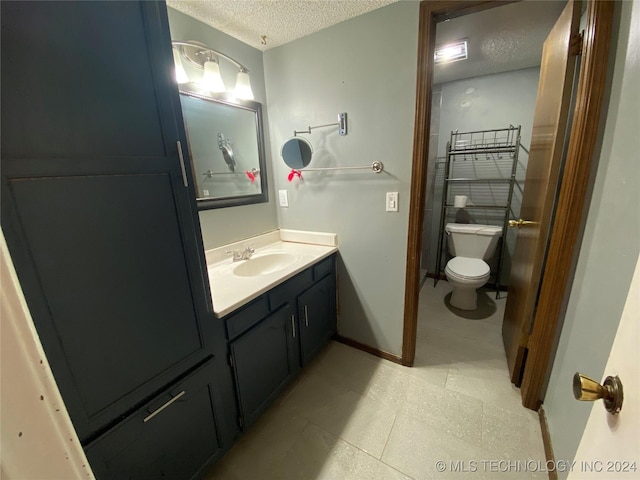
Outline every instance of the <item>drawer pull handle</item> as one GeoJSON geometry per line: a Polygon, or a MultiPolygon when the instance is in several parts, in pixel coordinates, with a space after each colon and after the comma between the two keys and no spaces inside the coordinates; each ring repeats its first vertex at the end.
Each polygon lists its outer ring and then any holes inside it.
{"type": "Polygon", "coordinates": [[[183,390],[173,397],[159,408],[155,410],[146,417],[144,418],[143,422],[145,423],[147,422],[157,415],[176,401],[183,396],[186,392],[183,390]]]}
{"type": "Polygon", "coordinates": [[[295,316],[293,315],[291,315],[291,319],[292,331],[293,338],[297,337],[296,336],[295,321],[295,316]]]}
{"type": "Polygon", "coordinates": [[[309,325],[308,318],[308,314],[307,305],[304,305],[304,310],[305,322],[305,326],[308,327],[309,325]]]}

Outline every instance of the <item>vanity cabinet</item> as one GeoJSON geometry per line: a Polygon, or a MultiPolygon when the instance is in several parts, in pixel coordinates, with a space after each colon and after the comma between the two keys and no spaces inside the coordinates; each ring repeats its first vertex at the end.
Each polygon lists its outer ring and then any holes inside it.
{"type": "Polygon", "coordinates": [[[308,364],[336,332],[336,287],[334,274],[325,277],[302,294],[297,298],[298,314],[300,329],[300,340],[301,360],[303,365],[308,364]]]}
{"type": "Polygon", "coordinates": [[[224,318],[230,340],[229,362],[234,373],[239,406],[240,423],[244,429],[251,425],[294,378],[300,371],[320,350],[336,332],[336,300],[335,255],[332,255],[269,291],[239,310],[224,318]]]}
{"type": "Polygon", "coordinates": [[[251,425],[271,402],[290,381],[300,368],[295,359],[296,351],[293,308],[287,304],[259,321],[256,326],[230,344],[231,362],[234,371],[241,414],[241,425],[246,426],[251,425]]]}
{"type": "Polygon", "coordinates": [[[173,78],[173,61],[165,2],[143,1],[48,2],[2,2],[1,7],[1,215],[2,229],[37,332],[80,441],[91,453],[90,458],[99,478],[160,478],[148,472],[174,472],[168,478],[188,478],[204,461],[232,443],[235,431],[226,418],[235,418],[235,388],[226,363],[227,338],[224,326],[214,319],[191,172],[184,164],[189,160],[177,86],[173,78]],[[166,401],[166,394],[182,381],[186,394],[150,423],[143,422],[149,408],[166,401]],[[188,380],[186,376],[203,364],[210,365],[188,380]]]}

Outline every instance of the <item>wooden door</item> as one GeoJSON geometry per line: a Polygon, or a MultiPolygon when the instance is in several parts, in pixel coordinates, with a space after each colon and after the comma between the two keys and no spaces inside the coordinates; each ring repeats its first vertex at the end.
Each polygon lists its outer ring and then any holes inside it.
{"type": "Polygon", "coordinates": [[[512,383],[520,385],[530,329],[540,282],[544,265],[546,246],[554,210],[554,204],[560,176],[563,153],[568,126],[569,111],[576,60],[576,49],[573,44],[577,41],[581,9],[579,0],[570,0],[544,43],[531,143],[521,210],[521,219],[532,223],[519,227],[512,263],[508,294],[502,331],[503,339],[512,383]]]}

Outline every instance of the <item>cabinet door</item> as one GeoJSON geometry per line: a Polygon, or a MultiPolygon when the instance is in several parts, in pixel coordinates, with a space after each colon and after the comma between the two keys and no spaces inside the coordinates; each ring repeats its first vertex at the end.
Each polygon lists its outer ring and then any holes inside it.
{"type": "Polygon", "coordinates": [[[97,480],[107,479],[156,480],[162,478],[180,480],[190,479],[220,457],[223,451],[219,426],[221,413],[214,408],[214,398],[217,394],[215,386],[210,381],[214,373],[210,361],[185,380],[161,394],[117,426],[84,448],[97,480]]]}
{"type": "Polygon", "coordinates": [[[84,441],[209,355],[199,321],[210,315],[210,297],[194,194],[187,167],[184,178],[177,142],[185,144],[177,88],[172,79],[173,66],[166,9],[162,2],[1,2],[2,40],[1,129],[1,221],[9,249],[41,340],[79,437],[84,441]]]}
{"type": "Polygon", "coordinates": [[[298,297],[298,314],[300,322],[300,334],[301,356],[303,365],[307,364],[329,340],[336,330],[336,306],[335,279],[333,275],[329,275],[318,282],[298,297]]]}
{"type": "Polygon", "coordinates": [[[295,364],[294,341],[298,334],[293,309],[287,304],[267,317],[231,344],[231,354],[242,418],[245,428],[253,423],[257,418],[293,377],[298,368],[295,364]]]}

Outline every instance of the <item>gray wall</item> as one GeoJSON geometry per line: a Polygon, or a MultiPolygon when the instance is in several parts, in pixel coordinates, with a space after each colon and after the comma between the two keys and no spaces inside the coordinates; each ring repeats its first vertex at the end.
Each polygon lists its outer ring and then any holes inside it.
{"type": "MultiPolygon", "coordinates": [[[[265,147],[267,158],[267,171],[269,182],[269,203],[200,211],[200,219],[205,250],[278,228],[275,201],[277,196],[273,194],[273,172],[271,168],[271,152],[268,131],[269,121],[266,106],[266,95],[262,52],[239,41],[209,26],[168,7],[168,11],[172,40],[192,40],[199,41],[236,59],[250,70],[251,84],[255,99],[263,105],[263,119],[265,131],[265,147]]],[[[221,72],[227,89],[233,88],[237,71],[233,65],[221,59],[221,72]]],[[[186,61],[185,68],[189,68],[186,61]]],[[[196,70],[188,70],[189,73],[196,70]]]]}
{"type": "MultiPolygon", "coordinates": [[[[539,75],[539,67],[465,79],[435,86],[434,99],[440,99],[436,115],[432,115],[432,122],[438,123],[433,132],[438,132],[436,156],[430,155],[427,183],[428,187],[425,209],[425,230],[427,234],[423,239],[423,252],[428,256],[422,263],[431,274],[435,272],[440,213],[442,202],[446,148],[452,130],[463,132],[506,128],[510,125],[521,125],[521,143],[528,151],[530,143],[539,75]]],[[[449,199],[456,195],[466,195],[476,204],[506,204],[508,189],[506,184],[490,183],[458,184],[450,188],[449,199]]],[[[510,178],[512,163],[508,158],[474,162],[470,160],[455,161],[455,177],[510,178]]],[[[518,218],[520,212],[521,194],[521,183],[524,179],[528,155],[521,148],[518,159],[517,179],[521,182],[515,186],[511,217],[518,218]]],[[[502,225],[503,219],[502,213],[495,210],[466,210],[474,223],[502,225]]],[[[515,245],[515,233],[509,233],[501,284],[508,284],[510,259],[515,245]]],[[[455,221],[456,210],[450,210],[451,217],[446,221],[455,221]]]]}
{"type": "MultiPolygon", "coordinates": [[[[640,121],[640,3],[636,2],[623,2],[620,22],[618,43],[611,47],[616,56],[612,87],[599,163],[582,243],[558,349],[544,403],[553,447],[556,459],[573,459],[592,408],[604,408],[600,405],[573,400],[571,385],[573,374],[578,371],[599,380],[613,372],[604,372],[605,367],[625,302],[640,249],[640,164],[637,159],[640,147],[639,125],[640,121]]],[[[566,478],[566,473],[559,472],[560,478],[566,478]]]]}
{"type": "MultiPolygon", "coordinates": [[[[436,168],[442,159],[438,157],[438,153],[440,138],[440,113],[442,97],[442,84],[433,84],[432,89],[432,97],[428,159],[426,178],[426,190],[423,217],[421,268],[421,273],[435,273],[436,268],[435,261],[437,253],[439,221],[441,204],[436,205],[434,199],[436,184],[436,168]]],[[[439,197],[441,202],[443,175],[439,174],[439,197]]]]}
{"type": "Polygon", "coordinates": [[[446,141],[451,130],[467,131],[504,128],[510,125],[522,125],[522,144],[528,148],[531,141],[531,135],[539,75],[539,66],[526,69],[460,80],[443,84],[441,88],[442,94],[440,117],[440,133],[445,136],[444,141],[439,142],[438,155],[443,156],[446,151],[446,141]]]}
{"type": "Polygon", "coordinates": [[[281,228],[337,232],[341,259],[339,269],[340,335],[397,355],[401,355],[409,195],[414,117],[419,2],[401,2],[347,21],[277,48],[265,51],[265,71],[276,189],[287,189],[290,207],[277,209],[281,228]],[[385,172],[377,175],[368,170],[329,172],[303,172],[303,181],[287,182],[288,169],[280,159],[280,147],[296,130],[337,121],[338,112],[347,112],[349,133],[341,138],[335,128],[317,129],[307,136],[315,150],[310,167],[370,165],[375,159],[384,162],[385,172]],[[385,213],[385,192],[399,191],[400,212],[385,213]]]}

